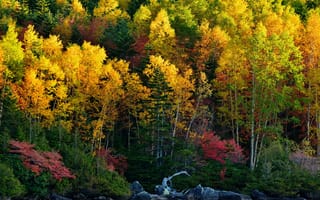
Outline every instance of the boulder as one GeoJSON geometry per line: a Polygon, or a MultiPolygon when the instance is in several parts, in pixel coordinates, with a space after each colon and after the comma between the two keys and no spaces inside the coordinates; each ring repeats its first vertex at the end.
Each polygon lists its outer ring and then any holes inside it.
{"type": "Polygon", "coordinates": [[[237,193],[228,191],[220,191],[219,194],[219,200],[252,200],[252,198],[250,196],[237,193]]]}
{"type": "Polygon", "coordinates": [[[253,190],[251,194],[252,199],[255,200],[267,200],[268,199],[266,195],[262,192],[258,190],[253,190]]]}
{"type": "Polygon", "coordinates": [[[309,200],[309,199],[312,200],[319,200],[320,198],[320,191],[301,191],[300,194],[301,196],[309,200]]]}
{"type": "Polygon", "coordinates": [[[108,198],[104,196],[99,196],[97,197],[96,197],[92,200],[108,200],[108,198]]]}
{"type": "Polygon", "coordinates": [[[142,192],[135,194],[129,199],[132,200],[151,200],[152,197],[151,194],[147,193],[149,192],[143,191],[142,192]]]}
{"type": "Polygon", "coordinates": [[[204,187],[202,191],[202,200],[219,200],[219,196],[220,192],[218,190],[214,190],[213,188],[208,187],[204,187]]]}
{"type": "Polygon", "coordinates": [[[132,184],[131,182],[130,189],[132,193],[132,195],[134,195],[144,191],[144,190],[143,186],[138,182],[140,181],[134,181],[132,184]]]}
{"type": "Polygon", "coordinates": [[[151,195],[151,200],[168,200],[168,197],[167,196],[159,195],[151,195]]]}
{"type": "Polygon", "coordinates": [[[160,195],[169,195],[170,193],[170,191],[162,186],[163,185],[156,185],[154,191],[155,189],[155,194],[160,195]]]}
{"type": "Polygon", "coordinates": [[[72,200],[72,199],[59,195],[55,193],[51,193],[53,194],[50,194],[49,199],[52,200],[72,200]]]}
{"type": "Polygon", "coordinates": [[[203,188],[200,184],[198,185],[194,188],[193,188],[186,192],[185,196],[186,200],[202,200],[202,196],[203,188]]]}

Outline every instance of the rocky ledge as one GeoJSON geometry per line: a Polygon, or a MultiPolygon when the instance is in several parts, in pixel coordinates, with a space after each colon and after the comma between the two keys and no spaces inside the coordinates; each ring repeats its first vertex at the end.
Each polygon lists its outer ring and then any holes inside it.
{"type": "Polygon", "coordinates": [[[153,194],[146,192],[138,181],[136,181],[131,184],[132,195],[130,200],[170,200],[174,199],[181,200],[308,200],[305,198],[299,197],[295,198],[281,197],[276,198],[274,197],[268,197],[263,193],[257,190],[255,190],[249,195],[242,194],[230,191],[216,190],[212,188],[208,187],[202,187],[200,184],[194,188],[188,190],[182,193],[174,191],[171,191],[168,193],[165,192],[161,194],[153,194]]]}

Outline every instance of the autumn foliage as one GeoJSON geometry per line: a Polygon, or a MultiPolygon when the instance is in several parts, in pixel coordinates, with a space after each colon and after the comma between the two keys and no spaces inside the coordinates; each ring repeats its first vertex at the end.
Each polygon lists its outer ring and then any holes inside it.
{"type": "Polygon", "coordinates": [[[70,171],[69,169],[65,167],[62,161],[61,162],[62,158],[60,154],[56,152],[39,152],[34,149],[34,145],[26,142],[18,142],[20,141],[11,140],[10,142],[11,148],[10,152],[12,153],[19,154],[21,157],[23,161],[24,166],[29,169],[33,172],[39,176],[41,172],[46,171],[50,172],[53,177],[58,180],[60,180],[63,178],[69,178],[74,179],[75,177],[70,171]]]}
{"type": "Polygon", "coordinates": [[[242,163],[246,161],[242,148],[238,145],[237,145],[233,139],[229,140],[223,140],[213,132],[205,132],[201,140],[201,141],[200,145],[203,151],[204,157],[204,158],[209,159],[211,159],[219,162],[223,164],[228,160],[234,163],[242,163]]]}
{"type": "Polygon", "coordinates": [[[96,151],[97,156],[105,161],[106,167],[108,170],[112,171],[116,171],[121,174],[123,175],[126,170],[127,170],[128,166],[128,165],[127,161],[125,157],[121,155],[113,155],[111,150],[109,149],[103,149],[105,148],[96,151]]]}

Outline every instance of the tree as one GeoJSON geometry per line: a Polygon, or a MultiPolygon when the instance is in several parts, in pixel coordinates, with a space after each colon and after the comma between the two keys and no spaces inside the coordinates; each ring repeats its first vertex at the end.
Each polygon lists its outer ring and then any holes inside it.
{"type": "Polygon", "coordinates": [[[150,26],[149,43],[150,46],[153,53],[154,54],[159,55],[165,58],[165,59],[169,59],[173,57],[174,53],[175,41],[175,30],[171,27],[169,19],[169,17],[166,10],[165,9],[161,9],[158,13],[155,19],[151,22],[150,26]]]}
{"type": "Polygon", "coordinates": [[[98,6],[95,8],[94,9],[93,14],[95,17],[99,17],[105,19],[106,21],[111,23],[114,24],[116,23],[118,19],[123,18],[129,18],[128,14],[124,11],[120,9],[118,0],[99,0],[98,6]]]}
{"type": "Polygon", "coordinates": [[[304,73],[306,77],[306,95],[308,100],[305,112],[306,114],[307,140],[311,140],[310,139],[314,133],[317,140],[317,155],[320,155],[320,144],[319,140],[320,136],[320,121],[319,98],[319,85],[320,83],[317,77],[319,73],[319,67],[320,53],[318,50],[320,47],[320,37],[319,32],[315,31],[319,26],[320,28],[319,13],[315,11],[311,12],[304,30],[301,34],[301,39],[300,37],[299,44],[303,55],[305,68],[304,73]]]}
{"type": "Polygon", "coordinates": [[[150,31],[150,26],[152,14],[148,7],[143,5],[140,6],[140,7],[135,13],[133,17],[133,33],[136,38],[146,35],[148,35],[150,31]]]}
{"type": "Polygon", "coordinates": [[[33,25],[29,25],[26,30],[23,37],[23,44],[25,52],[24,54],[25,56],[24,60],[26,65],[32,65],[42,54],[42,50],[43,40],[35,30],[33,25]]]}
{"type": "Polygon", "coordinates": [[[130,153],[131,147],[136,147],[143,139],[141,136],[141,132],[140,128],[145,121],[145,117],[147,116],[147,111],[144,109],[145,105],[141,102],[147,102],[150,95],[150,89],[143,85],[142,81],[137,73],[131,72],[129,68],[129,63],[122,60],[115,60],[111,61],[113,64],[113,68],[120,74],[123,84],[122,83],[123,94],[121,97],[120,103],[118,107],[119,116],[123,116],[119,120],[120,123],[125,123],[124,127],[127,133],[127,149],[130,153]],[[135,145],[131,145],[132,142],[135,145]]]}
{"type": "Polygon", "coordinates": [[[228,160],[234,163],[244,163],[246,160],[241,147],[235,143],[235,141],[231,139],[232,140],[223,140],[213,132],[205,132],[202,137],[201,140],[200,145],[203,151],[203,157],[207,159],[211,159],[219,162],[224,165],[227,160],[228,160]]]}
{"type": "Polygon", "coordinates": [[[0,46],[2,49],[4,53],[4,63],[8,68],[9,72],[13,75],[9,78],[13,78],[15,80],[21,80],[23,76],[24,72],[24,68],[23,64],[24,54],[22,47],[22,43],[18,40],[18,34],[15,30],[15,23],[11,22],[8,25],[8,29],[6,33],[2,38],[0,42],[0,46]]]}
{"type": "Polygon", "coordinates": [[[160,149],[160,158],[164,155],[169,155],[173,157],[175,150],[175,140],[179,135],[185,138],[184,131],[187,130],[194,108],[191,98],[195,89],[191,70],[184,72],[180,71],[175,65],[164,59],[160,56],[150,56],[150,63],[144,71],[144,74],[149,78],[148,85],[151,90],[150,103],[150,110],[151,124],[153,128],[153,134],[157,134],[157,139],[160,144],[166,145],[171,144],[167,147],[158,145],[156,150],[160,149]],[[162,154],[163,148],[170,149],[162,154]]]}
{"type": "Polygon", "coordinates": [[[259,149],[258,143],[260,142],[260,146],[263,145],[263,140],[268,132],[268,128],[277,128],[278,118],[277,114],[289,108],[293,108],[297,104],[296,100],[291,99],[295,93],[303,88],[303,79],[301,57],[300,51],[298,49],[295,45],[292,37],[285,33],[280,35],[273,35],[267,38],[266,31],[263,25],[259,24],[251,40],[251,47],[248,52],[248,58],[251,68],[251,115],[251,149],[250,166],[253,170],[258,159],[259,149]]]}
{"type": "Polygon", "coordinates": [[[15,197],[19,196],[23,194],[25,189],[24,187],[19,180],[19,179],[16,178],[12,169],[11,169],[6,165],[2,163],[0,165],[0,192],[1,196],[0,197],[4,199],[8,198],[15,197]]]}
{"type": "MultiPolygon", "coordinates": [[[[204,20],[201,24],[199,28],[200,29],[201,39],[196,42],[195,45],[194,49],[195,55],[195,64],[198,70],[203,72],[207,72],[209,70],[207,69],[213,70],[214,66],[212,66],[212,64],[216,64],[218,61],[224,49],[227,45],[230,39],[227,33],[218,26],[211,28],[209,27],[210,25],[208,21],[204,20]]],[[[210,74],[210,70],[209,73],[207,74],[210,74]]]]}
{"type": "Polygon", "coordinates": [[[148,122],[149,124],[149,136],[151,139],[151,149],[152,155],[156,158],[158,165],[162,165],[163,158],[169,154],[169,152],[165,150],[168,145],[169,134],[170,130],[170,125],[167,113],[171,106],[169,99],[169,93],[172,92],[172,88],[169,86],[164,74],[159,66],[151,64],[149,64],[149,68],[145,69],[144,73],[148,78],[148,86],[151,91],[148,108],[149,116],[148,122]]]}
{"type": "Polygon", "coordinates": [[[268,35],[266,27],[260,22],[254,31],[253,35],[248,37],[248,41],[244,39],[240,40],[236,37],[230,41],[219,62],[219,66],[216,70],[216,85],[219,95],[229,103],[230,108],[222,107],[222,113],[228,113],[232,116],[230,124],[235,124],[236,132],[240,128],[250,132],[251,155],[250,160],[250,167],[253,170],[259,157],[259,152],[264,144],[264,140],[277,132],[281,134],[281,122],[278,115],[288,109],[294,109],[298,102],[291,97],[303,88],[303,78],[300,52],[294,43],[293,37],[286,32],[276,35],[277,34],[268,35]],[[243,125],[247,124],[248,129],[244,126],[239,125],[243,125]]]}

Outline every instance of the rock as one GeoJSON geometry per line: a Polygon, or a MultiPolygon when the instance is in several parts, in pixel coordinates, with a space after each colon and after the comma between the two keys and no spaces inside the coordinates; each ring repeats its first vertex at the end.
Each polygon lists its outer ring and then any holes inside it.
{"type": "Polygon", "coordinates": [[[130,189],[133,195],[137,194],[144,191],[144,190],[143,186],[138,182],[140,181],[134,181],[132,184],[131,182],[130,189]]]}
{"type": "Polygon", "coordinates": [[[62,196],[55,193],[51,193],[53,194],[50,194],[49,199],[52,200],[72,200],[72,199],[65,197],[62,196]]]}
{"type": "Polygon", "coordinates": [[[185,198],[188,200],[219,200],[219,191],[213,189],[209,187],[202,187],[200,184],[194,188],[190,190],[186,193],[185,198]]]}
{"type": "Polygon", "coordinates": [[[99,197],[95,197],[94,200],[107,200],[107,197],[103,196],[97,196],[99,197]]]}
{"type": "Polygon", "coordinates": [[[320,198],[320,191],[304,191],[300,192],[301,195],[299,196],[301,196],[309,200],[309,199],[312,200],[319,200],[320,198]]]}
{"type": "Polygon", "coordinates": [[[159,195],[151,195],[151,200],[167,200],[169,199],[165,196],[159,195]]]}
{"type": "Polygon", "coordinates": [[[267,200],[268,199],[266,195],[262,192],[258,190],[253,190],[251,194],[252,199],[255,200],[267,200]]]}
{"type": "Polygon", "coordinates": [[[219,200],[252,200],[250,196],[237,193],[228,191],[220,191],[219,194],[219,200]]]}
{"type": "Polygon", "coordinates": [[[149,192],[143,191],[142,192],[135,194],[129,199],[132,200],[151,200],[151,194],[147,193],[149,192]]]}
{"type": "Polygon", "coordinates": [[[160,195],[169,195],[170,192],[167,190],[161,185],[156,185],[154,191],[155,189],[155,194],[160,195]]]}
{"type": "Polygon", "coordinates": [[[194,188],[191,189],[187,192],[186,192],[185,196],[187,200],[202,200],[202,194],[203,188],[200,184],[198,185],[194,188]]]}
{"type": "Polygon", "coordinates": [[[219,191],[213,189],[209,187],[204,187],[202,191],[202,200],[219,200],[219,191]]]}

